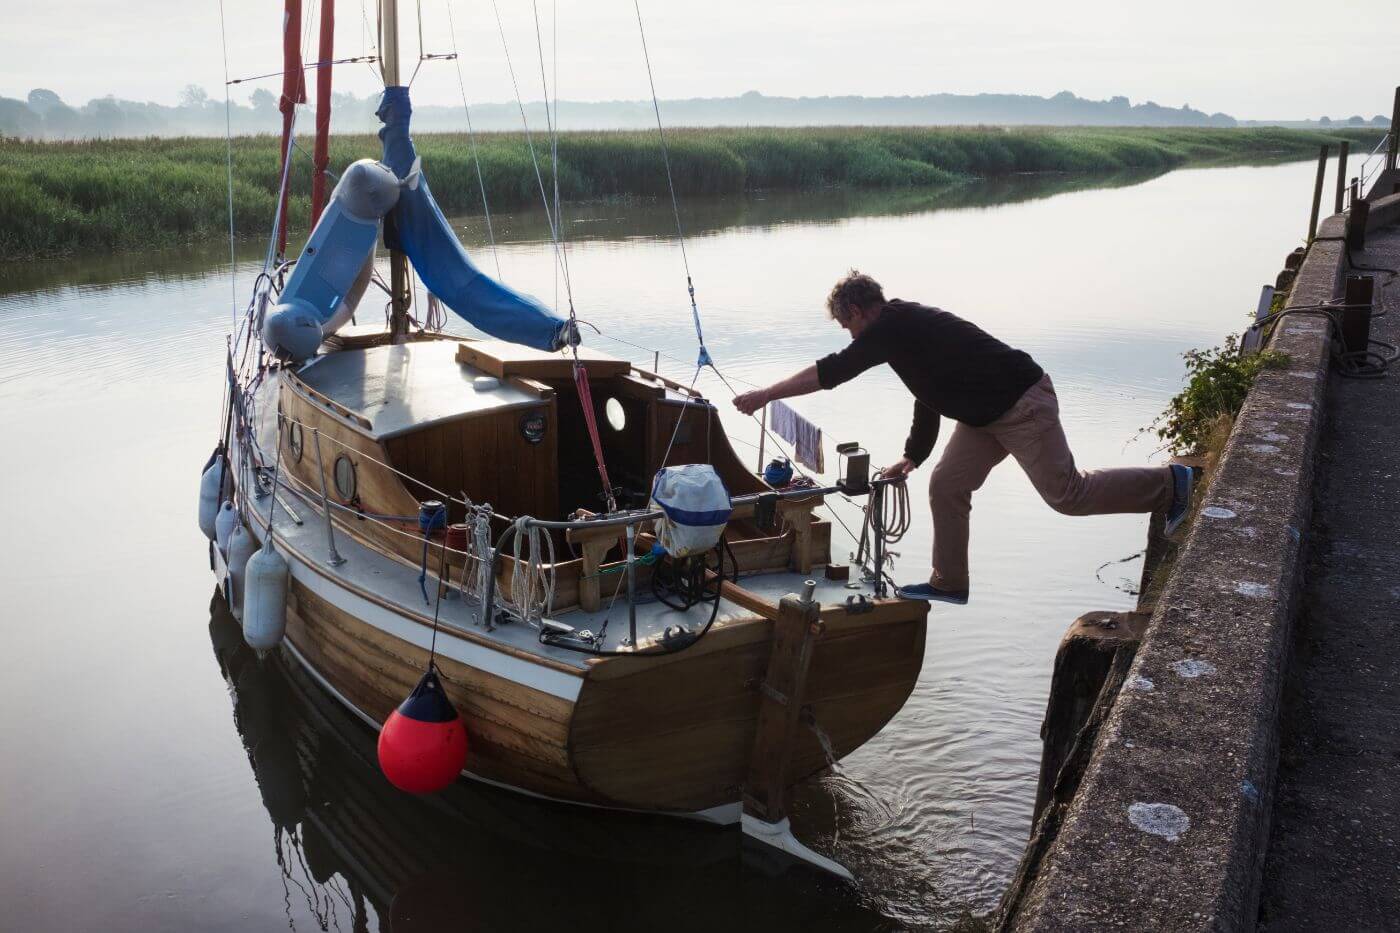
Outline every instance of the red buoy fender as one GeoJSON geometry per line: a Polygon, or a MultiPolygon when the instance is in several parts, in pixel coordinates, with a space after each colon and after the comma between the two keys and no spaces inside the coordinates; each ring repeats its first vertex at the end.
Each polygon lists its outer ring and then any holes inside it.
{"type": "Polygon", "coordinates": [[[377,747],[380,766],[386,778],[398,789],[415,794],[433,793],[450,786],[464,767],[468,747],[466,731],[460,716],[444,691],[435,665],[431,664],[412,692],[388,718],[381,730],[377,747]]]}

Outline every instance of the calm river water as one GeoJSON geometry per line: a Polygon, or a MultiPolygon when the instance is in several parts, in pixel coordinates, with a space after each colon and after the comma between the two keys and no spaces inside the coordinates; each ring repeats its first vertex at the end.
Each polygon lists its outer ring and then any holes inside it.
{"type": "MultiPolygon", "coordinates": [[[[197,476],[217,434],[223,340],[231,314],[229,255],[216,244],[194,250],[83,259],[59,264],[0,264],[0,404],[8,437],[0,449],[0,495],[9,531],[0,540],[5,656],[0,662],[0,889],[7,928],[19,930],[380,930],[600,928],[941,929],[993,908],[1027,837],[1039,757],[1038,731],[1058,638],[1082,611],[1128,607],[1136,563],[1112,564],[1142,548],[1145,517],[1065,518],[1044,507],[1012,461],[999,467],[975,499],[972,605],[933,608],[922,677],[906,707],[881,735],[799,795],[798,834],[855,871],[855,889],[740,868],[732,836],[659,821],[588,814],[469,787],[454,790],[455,811],[393,794],[374,769],[372,738],[291,670],[251,659],[229,617],[210,608],[213,583],[195,516],[197,476]]],[[[821,313],[830,282],[852,265],[877,276],[891,295],[946,307],[1033,354],[1055,378],[1068,435],[1084,467],[1154,460],[1153,439],[1134,439],[1180,385],[1183,349],[1215,343],[1244,324],[1263,282],[1303,233],[1312,168],[1290,164],[1177,171],[1160,177],[1081,181],[1038,179],[928,193],[786,195],[687,205],[688,251],[711,353],[728,376],[760,383],[783,375],[842,345],[846,335],[821,313]]],[[[618,339],[662,350],[661,371],[689,381],[695,351],[681,259],[666,208],[638,204],[566,209],[573,291],[580,315],[618,339]]],[[[899,456],[913,405],[891,371],[873,371],[839,390],[795,402],[835,440],[861,440],[881,465],[899,456]]],[[[549,299],[555,288],[549,247],[537,218],[496,217],[499,266],[508,281],[549,299]]],[[[912,529],[899,548],[898,579],[924,577],[930,549],[930,516],[916,492],[912,529]]],[[[756,426],[731,410],[724,388],[707,372],[699,385],[722,403],[737,449],[756,460],[756,426]]],[[[237,266],[242,299],[259,259],[251,244],[237,266]]],[[[486,269],[495,267],[474,220],[463,231],[486,269]]],[[[652,353],[600,339],[598,346],[650,365],[652,353]]],[[[838,530],[837,554],[853,549],[838,530]]]]}

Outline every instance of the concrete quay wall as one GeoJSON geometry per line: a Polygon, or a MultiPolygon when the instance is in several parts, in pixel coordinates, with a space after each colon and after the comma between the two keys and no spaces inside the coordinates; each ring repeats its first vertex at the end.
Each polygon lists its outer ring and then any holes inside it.
{"type": "MultiPolygon", "coordinates": [[[[1239,415],[1205,502],[1162,593],[1121,691],[1103,724],[1079,786],[1043,859],[1001,925],[1013,930],[1253,930],[1277,771],[1280,699],[1303,565],[1301,553],[1312,510],[1312,478],[1328,376],[1330,334],[1327,320],[1314,314],[1282,317],[1270,346],[1288,355],[1286,367],[1261,373],[1239,415]]],[[[1340,298],[1348,265],[1344,214],[1323,221],[1294,282],[1288,308],[1304,307],[1340,298]]],[[[1372,201],[1368,230],[1400,222],[1399,194],[1372,201]]]]}

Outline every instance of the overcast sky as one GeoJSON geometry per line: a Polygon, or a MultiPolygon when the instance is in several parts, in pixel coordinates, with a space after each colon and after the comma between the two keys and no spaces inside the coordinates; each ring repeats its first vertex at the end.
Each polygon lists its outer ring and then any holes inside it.
{"type": "MultiPolygon", "coordinates": [[[[956,0],[641,0],[660,97],[733,96],[751,90],[790,96],[1005,92],[1047,95],[1066,90],[1097,100],[1115,95],[1232,114],[1245,119],[1390,114],[1393,89],[1400,81],[1394,7],[1376,0],[1330,4],[1292,0],[1177,0],[1171,4],[1096,0],[956,0]]],[[[108,94],[173,104],[187,83],[223,97],[219,0],[46,0],[0,0],[5,6],[0,34],[0,95],[22,97],[32,87],[48,87],[73,104],[108,94]]],[[[631,0],[558,0],[558,84],[564,100],[640,99],[649,95],[631,0]]],[[[451,51],[446,4],[451,1],[470,101],[514,100],[490,0],[422,0],[425,52],[451,51]]],[[[279,69],[281,0],[226,0],[229,66],[235,78],[279,69]]],[[[539,58],[529,0],[498,0],[524,98],[540,98],[539,58]]],[[[337,56],[357,55],[371,47],[376,0],[340,0],[337,9],[337,56]]],[[[415,83],[416,100],[437,103],[458,101],[457,73],[451,62],[427,62],[415,83]]],[[[366,93],[378,81],[367,65],[338,67],[337,88],[366,93]]],[[[415,2],[403,2],[403,53],[411,66],[419,51],[415,2]]],[[[551,36],[555,0],[538,0],[547,59],[553,68],[551,36]]],[[[278,90],[274,79],[233,89],[244,100],[256,85],[278,90]]],[[[317,15],[318,0],[303,0],[311,19],[317,15]]]]}

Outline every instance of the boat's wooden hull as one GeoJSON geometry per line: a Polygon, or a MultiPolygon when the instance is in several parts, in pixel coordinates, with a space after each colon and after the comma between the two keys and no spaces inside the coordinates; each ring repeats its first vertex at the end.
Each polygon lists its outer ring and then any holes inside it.
{"type": "MultiPolygon", "coordinates": [[[[480,778],[566,800],[587,800],[571,768],[566,745],[574,702],[463,663],[440,652],[435,659],[450,697],[466,721],[469,737],[469,771],[480,778]]],[[[287,637],[301,659],[349,705],[377,725],[406,697],[426,669],[428,652],[340,609],[295,581],[289,599],[287,637]]],[[[445,642],[454,636],[443,633],[439,637],[445,642]]]]}
{"type": "MultiPolygon", "coordinates": [[[[718,624],[703,640],[680,653],[653,657],[612,657],[591,662],[573,700],[461,662],[442,650],[456,635],[440,632],[437,662],[450,696],[464,717],[470,741],[469,774],[523,791],[568,801],[649,811],[696,812],[735,803],[748,766],[759,705],[759,691],[770,649],[770,623],[758,615],[718,624]]],[[[813,657],[805,700],[838,759],[867,741],[900,709],[916,682],[924,651],[924,605],[889,601],[859,616],[830,608],[825,614],[826,632],[813,657]]],[[[294,578],[289,604],[287,637],[297,656],[344,702],[377,726],[409,692],[427,665],[427,651],[339,607],[294,578]]],[[[802,733],[788,774],[795,781],[823,769],[829,762],[813,729],[802,733]]]]}

